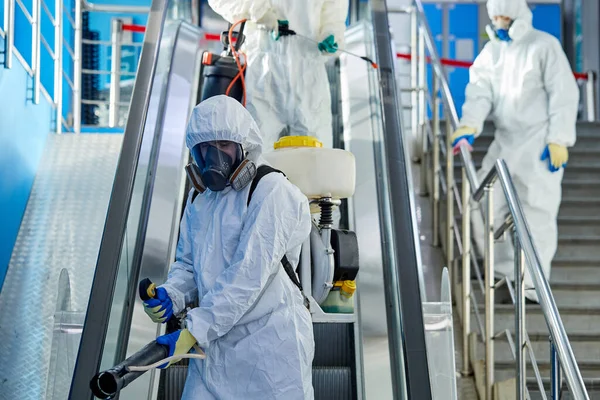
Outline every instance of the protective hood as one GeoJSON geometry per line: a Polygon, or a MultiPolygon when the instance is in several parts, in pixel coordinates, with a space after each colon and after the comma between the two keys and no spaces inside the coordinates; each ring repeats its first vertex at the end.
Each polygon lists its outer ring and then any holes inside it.
{"type": "Polygon", "coordinates": [[[188,123],[186,133],[186,145],[191,150],[199,143],[216,140],[227,140],[241,144],[249,159],[256,162],[262,153],[262,140],[258,126],[250,114],[239,102],[232,98],[224,95],[218,95],[205,100],[196,106],[193,110],[188,123]]]}
{"type": "MultiPolygon", "coordinates": [[[[512,41],[517,41],[524,37],[532,28],[532,13],[525,0],[487,0],[487,6],[488,14],[490,19],[493,20],[494,16],[505,16],[510,18],[514,21],[509,30],[509,35],[512,41]]],[[[493,32],[492,28],[488,26],[486,29],[492,41],[497,41],[498,39],[493,32]]]]}

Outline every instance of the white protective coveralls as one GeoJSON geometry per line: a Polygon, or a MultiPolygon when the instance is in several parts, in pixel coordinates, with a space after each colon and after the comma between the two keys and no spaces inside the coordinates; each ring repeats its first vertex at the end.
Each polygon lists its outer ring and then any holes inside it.
{"type": "MultiPolygon", "coordinates": [[[[532,14],[525,0],[488,0],[487,5],[489,16],[507,16],[514,20],[509,30],[510,42],[504,42],[497,39],[489,26],[488,33],[491,38],[477,58],[470,70],[470,81],[466,89],[466,100],[463,107],[463,114],[459,125],[477,128],[477,134],[481,133],[485,119],[491,111],[496,128],[494,139],[483,161],[478,177],[480,183],[498,159],[504,159],[508,166],[539,254],[545,275],[549,278],[551,263],[557,248],[557,215],[561,200],[561,185],[563,170],[553,173],[548,170],[548,161],[542,162],[540,158],[547,144],[554,143],[569,147],[574,145],[576,138],[575,130],[579,98],[579,90],[567,59],[558,40],[552,36],[532,27],[532,14]]],[[[511,238],[495,246],[495,271],[497,276],[507,276],[513,281],[514,275],[514,252],[511,238]]],[[[502,223],[508,211],[501,185],[497,183],[494,187],[494,217],[498,226],[502,223]]],[[[476,208],[473,212],[473,233],[479,249],[483,255],[484,233],[480,210],[476,208]]],[[[526,296],[532,300],[538,301],[530,275],[525,273],[526,296]]]]}
{"type": "MultiPolygon", "coordinates": [[[[173,303],[174,315],[196,300],[200,305],[187,313],[187,327],[207,356],[205,360],[191,360],[182,400],[237,399],[313,399],[311,369],[314,352],[314,343],[311,316],[304,304],[302,295],[285,272],[280,261],[285,254],[294,267],[298,264],[301,244],[309,236],[311,225],[308,201],[304,195],[281,174],[273,172],[263,177],[252,196],[251,204],[247,207],[250,184],[238,192],[229,187],[220,192],[205,191],[191,203],[191,192],[182,218],[176,256],[164,285],[173,303]]],[[[256,124],[246,109],[234,99],[224,96],[216,96],[202,102],[193,110],[187,129],[187,146],[191,149],[198,143],[215,140],[227,140],[240,143],[250,159],[261,165],[262,141],[256,124]]]]}
{"type": "MultiPolygon", "coordinates": [[[[247,108],[257,122],[264,139],[265,151],[271,151],[274,143],[283,135],[313,136],[318,138],[326,148],[332,148],[332,121],[330,88],[325,65],[327,57],[321,54],[316,43],[298,36],[280,37],[276,42],[265,29],[257,29],[247,25],[245,46],[248,59],[246,78],[247,108]]],[[[209,0],[210,6],[226,20],[233,23],[245,18],[254,21],[260,20],[267,12],[274,12],[278,19],[288,21],[290,29],[317,42],[321,41],[333,34],[340,50],[343,48],[346,16],[348,11],[348,0],[209,0]]]]}

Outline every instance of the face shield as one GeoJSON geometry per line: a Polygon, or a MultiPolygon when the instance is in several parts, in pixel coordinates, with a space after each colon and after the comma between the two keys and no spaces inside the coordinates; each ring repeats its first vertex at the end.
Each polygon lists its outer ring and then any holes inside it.
{"type": "Polygon", "coordinates": [[[191,153],[195,163],[198,167],[202,181],[206,187],[212,191],[222,191],[229,183],[230,178],[232,174],[240,164],[244,158],[241,144],[231,141],[222,140],[216,141],[203,142],[198,144],[192,148],[191,153]]]}

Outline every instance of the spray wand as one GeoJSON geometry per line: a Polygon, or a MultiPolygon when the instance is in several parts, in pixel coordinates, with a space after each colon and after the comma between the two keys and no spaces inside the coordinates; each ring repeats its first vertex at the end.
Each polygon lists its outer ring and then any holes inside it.
{"type": "MultiPolygon", "coordinates": [[[[278,36],[290,36],[294,35],[303,38],[303,39],[313,43],[318,46],[319,42],[313,39],[289,29],[289,25],[285,22],[280,22],[278,32],[278,36]]],[[[338,51],[349,55],[355,57],[359,58],[369,63],[374,69],[378,69],[378,64],[368,57],[359,55],[355,53],[346,50],[340,49],[336,51],[338,51]]]]}

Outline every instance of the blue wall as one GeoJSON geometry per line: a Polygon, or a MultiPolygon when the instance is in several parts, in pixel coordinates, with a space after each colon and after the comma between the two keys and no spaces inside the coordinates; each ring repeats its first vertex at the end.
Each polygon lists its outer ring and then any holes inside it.
{"type": "MultiPolygon", "coordinates": [[[[34,106],[29,99],[27,88],[31,87],[32,81],[18,60],[14,59],[12,69],[5,69],[0,67],[0,248],[0,288],[3,282],[14,245],[36,173],[50,128],[52,113],[52,107],[42,95],[39,104],[34,106]]],[[[0,48],[4,48],[4,43],[0,38],[0,48]]]]}

